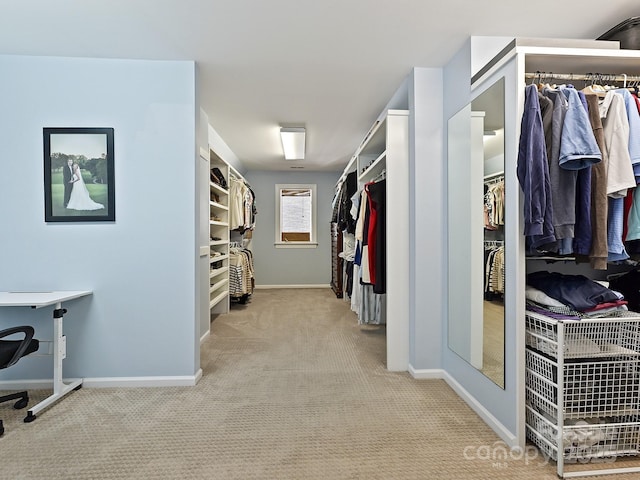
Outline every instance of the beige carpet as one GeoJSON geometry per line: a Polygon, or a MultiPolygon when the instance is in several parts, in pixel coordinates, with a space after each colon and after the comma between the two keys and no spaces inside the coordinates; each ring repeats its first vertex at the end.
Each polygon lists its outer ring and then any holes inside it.
{"type": "MultiPolygon", "coordinates": [[[[540,457],[526,461],[510,458],[498,462],[485,456],[497,450],[498,437],[463,403],[443,381],[416,381],[405,373],[388,373],[384,367],[385,347],[384,330],[380,327],[359,327],[352,311],[328,289],[312,290],[257,290],[247,306],[234,306],[231,314],[219,317],[212,323],[212,335],[202,347],[203,378],[196,387],[151,389],[81,389],[43,413],[33,424],[22,424],[24,413],[12,410],[10,404],[0,405],[0,418],[5,419],[7,432],[0,440],[0,478],[9,480],[24,479],[232,479],[323,480],[346,479],[496,479],[554,479],[556,464],[544,465],[540,457]]],[[[48,393],[40,390],[33,395],[35,402],[48,393]]]]}

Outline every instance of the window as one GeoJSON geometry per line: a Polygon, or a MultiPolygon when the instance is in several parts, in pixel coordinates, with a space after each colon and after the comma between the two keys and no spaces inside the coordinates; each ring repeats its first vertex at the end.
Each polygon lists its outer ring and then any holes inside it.
{"type": "Polygon", "coordinates": [[[277,248],[312,248],[317,246],[316,229],[316,216],[317,208],[315,184],[277,184],[276,189],[276,233],[275,244],[277,248]]]}

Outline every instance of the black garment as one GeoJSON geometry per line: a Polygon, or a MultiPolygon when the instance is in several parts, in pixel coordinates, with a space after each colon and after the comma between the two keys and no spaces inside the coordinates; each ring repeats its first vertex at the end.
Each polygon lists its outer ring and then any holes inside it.
{"type": "Polygon", "coordinates": [[[614,302],[620,299],[613,291],[586,277],[581,275],[567,275],[555,272],[540,271],[527,275],[527,284],[545,293],[550,297],[555,299],[577,311],[583,311],[588,310],[601,303],[614,302]]]}
{"type": "Polygon", "coordinates": [[[64,165],[63,170],[64,195],[64,207],[67,207],[70,197],[72,190],[73,183],[71,181],[73,175],[72,168],[68,165],[64,165]]]}
{"type": "Polygon", "coordinates": [[[633,311],[640,312],[640,271],[636,270],[632,270],[618,277],[612,278],[610,281],[610,288],[623,294],[626,301],[628,301],[628,308],[633,311]]]}
{"type": "Polygon", "coordinates": [[[386,179],[368,185],[369,196],[371,207],[376,211],[375,240],[373,243],[375,245],[374,254],[375,268],[374,266],[375,275],[373,291],[378,294],[382,294],[386,293],[386,179]]]}
{"type": "MultiPolygon", "coordinates": [[[[362,242],[360,251],[361,253],[360,265],[361,269],[369,263],[364,262],[365,255],[368,255],[368,249],[364,249],[369,245],[368,231],[369,229],[370,213],[370,209],[368,200],[367,200],[366,196],[360,199],[365,202],[363,214],[364,214],[363,225],[362,242]]],[[[363,285],[371,284],[363,280],[363,276],[361,273],[360,278],[360,283],[363,285]]]]}
{"type": "MultiPolygon", "coordinates": [[[[352,261],[345,261],[346,269],[346,288],[347,296],[350,298],[352,294],[353,286],[353,266],[354,262],[352,261]]],[[[339,274],[341,273],[340,271],[339,274]]]]}
{"type": "Polygon", "coordinates": [[[350,212],[352,204],[351,199],[357,190],[357,172],[355,171],[349,173],[341,186],[339,199],[338,200],[338,216],[337,220],[341,231],[346,231],[351,234],[355,233],[356,220],[352,217],[350,212]]]}
{"type": "Polygon", "coordinates": [[[626,242],[625,243],[625,249],[632,259],[636,260],[640,260],[640,240],[631,240],[626,242]]]}

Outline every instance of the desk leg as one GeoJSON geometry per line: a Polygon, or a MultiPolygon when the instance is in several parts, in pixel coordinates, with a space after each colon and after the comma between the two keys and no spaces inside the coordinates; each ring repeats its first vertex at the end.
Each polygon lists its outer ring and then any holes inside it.
{"type": "Polygon", "coordinates": [[[78,389],[82,386],[82,379],[77,379],[68,384],[63,383],[63,369],[62,362],[66,357],[66,338],[63,334],[63,316],[66,310],[61,308],[61,303],[57,303],[53,315],[54,325],[53,348],[54,346],[53,357],[54,362],[53,369],[53,394],[29,409],[24,421],[29,422],[35,420],[37,413],[51,405],[72,391],[78,389]]]}

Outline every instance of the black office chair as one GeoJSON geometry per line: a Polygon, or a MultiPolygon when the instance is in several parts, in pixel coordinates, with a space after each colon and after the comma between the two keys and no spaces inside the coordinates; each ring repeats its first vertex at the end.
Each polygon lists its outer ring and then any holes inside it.
{"type": "MultiPolygon", "coordinates": [[[[0,331],[0,370],[1,369],[7,368],[16,363],[20,358],[38,350],[39,346],[39,340],[33,339],[34,331],[33,327],[29,326],[19,326],[0,331]],[[1,340],[3,338],[18,333],[23,333],[25,337],[21,340],[1,340]]],[[[19,399],[14,405],[14,409],[21,409],[26,407],[28,403],[28,395],[27,391],[23,391],[3,396],[0,396],[0,403],[9,401],[19,399]]],[[[4,433],[4,429],[2,420],[0,420],[0,436],[4,433]]]]}

